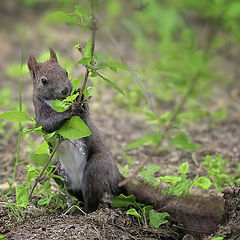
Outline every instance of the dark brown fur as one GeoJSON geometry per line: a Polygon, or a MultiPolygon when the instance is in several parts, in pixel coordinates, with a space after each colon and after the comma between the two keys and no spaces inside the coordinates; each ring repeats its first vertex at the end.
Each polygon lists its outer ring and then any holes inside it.
{"type": "Polygon", "coordinates": [[[212,233],[216,230],[218,225],[224,223],[225,220],[223,215],[224,199],[217,197],[205,197],[189,196],[179,197],[168,195],[163,195],[160,193],[160,189],[148,186],[147,184],[143,183],[136,185],[132,183],[127,183],[126,188],[128,194],[134,194],[139,201],[148,204],[150,204],[155,207],[155,209],[161,212],[168,212],[170,215],[170,219],[173,223],[177,231],[184,233],[189,233],[197,237],[205,235],[212,233]]]}

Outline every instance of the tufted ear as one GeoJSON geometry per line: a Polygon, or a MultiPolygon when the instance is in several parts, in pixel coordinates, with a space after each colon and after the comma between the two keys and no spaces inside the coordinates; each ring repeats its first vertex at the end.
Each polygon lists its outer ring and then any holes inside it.
{"type": "Polygon", "coordinates": [[[33,55],[31,55],[28,57],[27,66],[28,64],[28,68],[31,74],[33,79],[35,78],[36,73],[37,69],[38,71],[39,65],[33,55]]]}
{"type": "Polygon", "coordinates": [[[54,62],[58,62],[58,60],[56,54],[52,48],[50,47],[49,46],[50,57],[50,61],[54,62]]]}

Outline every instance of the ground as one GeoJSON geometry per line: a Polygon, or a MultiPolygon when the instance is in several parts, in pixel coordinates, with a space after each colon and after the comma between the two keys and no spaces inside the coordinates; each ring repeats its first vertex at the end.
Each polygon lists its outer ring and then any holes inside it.
{"type": "MultiPolygon", "coordinates": [[[[84,215],[80,210],[73,213],[60,210],[52,211],[32,205],[28,211],[26,221],[18,222],[8,213],[4,199],[0,197],[0,234],[4,234],[7,239],[171,239],[175,237],[166,227],[158,229],[152,229],[148,227],[140,227],[135,218],[126,215],[124,209],[113,209],[110,205],[100,209],[93,213],[84,215]]],[[[208,121],[198,122],[189,127],[190,135],[194,141],[202,146],[201,150],[193,154],[178,150],[167,150],[157,154],[150,146],[130,151],[129,155],[134,159],[136,165],[147,159],[161,167],[160,174],[173,174],[180,164],[186,161],[190,163],[191,174],[194,176],[199,175],[204,171],[199,164],[207,154],[213,155],[217,152],[228,159],[228,169],[235,169],[239,160],[240,152],[240,134],[239,103],[240,90],[233,87],[226,89],[219,87],[215,93],[216,103],[228,106],[230,97],[231,101],[228,117],[222,121],[213,123],[208,121]]],[[[24,61],[26,61],[28,55],[33,54],[37,55],[46,50],[51,44],[59,53],[76,60],[78,53],[71,47],[80,40],[84,42],[87,38],[86,33],[79,33],[77,29],[71,29],[65,26],[49,26],[45,24],[43,26],[39,23],[40,11],[25,9],[18,11],[17,4],[8,2],[0,6],[0,20],[1,24],[0,37],[1,54],[0,56],[1,88],[10,88],[12,101],[17,101],[18,84],[17,80],[13,80],[6,76],[7,66],[12,63],[20,63],[21,43],[18,32],[20,28],[17,22],[25,24],[25,44],[24,61]]],[[[115,90],[109,88],[102,96],[92,100],[91,105],[92,117],[103,134],[104,139],[111,150],[116,161],[122,165],[126,163],[120,151],[130,142],[146,133],[146,126],[141,116],[121,108],[114,102],[115,90]]],[[[11,178],[13,170],[13,161],[16,154],[17,132],[7,124],[7,135],[0,135],[1,142],[0,147],[0,184],[4,190],[4,183],[11,178]]],[[[32,87],[30,76],[25,76],[23,80],[23,100],[28,112],[33,112],[32,97],[32,87]]],[[[128,40],[118,43],[124,57],[128,56],[128,40]]],[[[16,182],[19,183],[24,177],[24,164],[18,167],[16,182]]],[[[105,44],[102,35],[97,42],[97,48],[101,49],[105,44]]],[[[20,155],[22,161],[30,154],[22,151],[20,155]]],[[[41,139],[34,137],[34,141],[41,142],[41,139]]],[[[222,195],[214,190],[212,194],[222,195]]],[[[134,53],[129,57],[134,59],[134,53]]],[[[111,50],[112,46],[106,49],[111,50]]]]}

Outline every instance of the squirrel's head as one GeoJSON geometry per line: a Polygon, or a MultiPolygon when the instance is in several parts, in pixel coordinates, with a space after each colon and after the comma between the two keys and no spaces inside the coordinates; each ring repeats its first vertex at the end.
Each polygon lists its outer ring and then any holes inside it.
{"type": "Polygon", "coordinates": [[[50,54],[50,60],[43,63],[38,63],[34,57],[34,56],[30,55],[28,59],[27,63],[33,82],[34,92],[34,96],[42,99],[43,100],[48,100],[63,99],[67,97],[71,92],[72,88],[72,84],[69,80],[67,71],[59,65],[56,54],[51,47],[49,48],[50,54]]]}

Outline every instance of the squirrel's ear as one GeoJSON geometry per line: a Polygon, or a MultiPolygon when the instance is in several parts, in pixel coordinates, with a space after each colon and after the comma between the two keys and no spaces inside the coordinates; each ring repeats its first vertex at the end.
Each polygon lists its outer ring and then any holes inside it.
{"type": "Polygon", "coordinates": [[[28,58],[27,64],[29,69],[29,70],[34,77],[36,71],[38,70],[39,66],[39,65],[33,55],[30,55],[28,58]]]}
{"type": "Polygon", "coordinates": [[[56,54],[52,48],[50,46],[49,50],[50,54],[50,61],[57,62],[58,62],[58,60],[56,54]]]}

